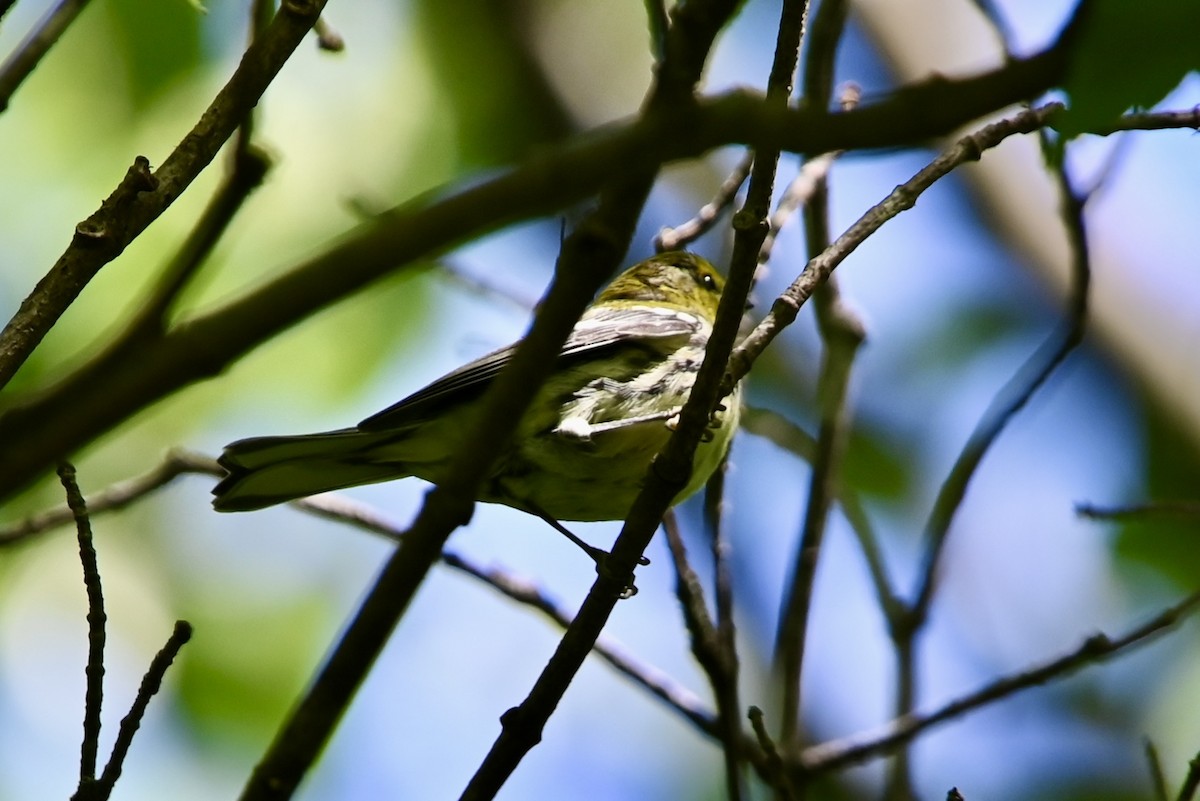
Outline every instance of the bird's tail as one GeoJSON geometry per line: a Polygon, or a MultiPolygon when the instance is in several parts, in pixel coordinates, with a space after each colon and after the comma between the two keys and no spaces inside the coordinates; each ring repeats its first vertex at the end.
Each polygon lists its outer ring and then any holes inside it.
{"type": "Polygon", "coordinates": [[[404,477],[408,474],[400,464],[372,460],[371,451],[388,437],[376,432],[362,432],[355,428],[307,435],[250,438],[235,442],[226,447],[218,462],[229,474],[213,488],[213,507],[220,512],[249,511],[332,490],[404,477]]]}

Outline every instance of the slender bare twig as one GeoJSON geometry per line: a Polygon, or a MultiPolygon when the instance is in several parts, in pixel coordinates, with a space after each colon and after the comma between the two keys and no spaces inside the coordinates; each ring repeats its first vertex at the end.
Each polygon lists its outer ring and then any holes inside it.
{"type": "Polygon", "coordinates": [[[1093,520],[1104,520],[1117,522],[1124,521],[1183,520],[1200,520],[1200,501],[1164,501],[1137,505],[1108,507],[1099,506],[1088,503],[1076,504],[1076,515],[1093,520]]]}
{"type": "Polygon", "coordinates": [[[998,679],[931,712],[923,714],[913,713],[892,721],[880,730],[824,743],[807,748],[793,769],[811,772],[828,772],[888,753],[918,736],[921,732],[978,708],[1012,696],[1018,692],[1061,678],[1086,666],[1100,662],[1148,643],[1157,635],[1176,625],[1200,606],[1200,593],[1194,593],[1140,625],[1113,639],[1101,633],[1089,637],[1074,651],[1050,661],[998,679]]]}
{"type": "Polygon", "coordinates": [[[780,331],[793,322],[803,304],[834,270],[847,257],[885,222],[913,206],[919,196],[937,181],[962,164],[979,158],[983,153],[1011,136],[1031,132],[1041,127],[1062,106],[1052,103],[1019,112],[1010,117],[994,122],[960,139],[909,180],[894,189],[886,198],[866,212],[825,251],[811,259],[803,272],[774,303],[770,312],[740,344],[731,358],[729,374],[725,377],[725,387],[731,387],[746,374],[755,360],[780,331]]]}
{"type": "Polygon", "coordinates": [[[103,699],[104,651],[106,636],[106,615],[100,576],[87,507],[76,480],[75,468],[69,463],[61,462],[57,471],[76,525],[79,549],[88,601],[88,659],[85,671],[86,679],[85,707],[83,725],[83,739],[81,749],[79,792],[95,782],[101,723],[100,717],[103,699]]]}
{"type": "Polygon", "coordinates": [[[795,793],[790,776],[784,768],[784,764],[777,748],[768,731],[761,708],[752,705],[747,713],[759,745],[765,755],[765,766],[764,771],[778,797],[783,801],[792,801],[795,797],[795,793]]]}
{"type": "MultiPolygon", "coordinates": [[[[824,347],[818,383],[820,425],[809,483],[808,499],[776,638],[775,666],[781,685],[781,740],[784,751],[795,751],[800,745],[800,719],[802,711],[802,676],[813,587],[830,509],[834,500],[836,479],[849,426],[848,391],[852,363],[864,336],[863,325],[841,300],[836,278],[831,275],[816,294],[818,325],[824,347]]],[[[831,100],[835,57],[848,10],[845,0],[827,0],[820,5],[813,22],[803,86],[806,102],[826,108],[831,100]]],[[[780,227],[791,212],[802,205],[808,253],[821,253],[830,246],[827,175],[837,152],[807,162],[785,196],[789,204],[775,213],[780,227]]]]}
{"type": "Polygon", "coordinates": [[[708,483],[704,490],[704,522],[708,530],[708,538],[713,550],[713,607],[716,613],[716,636],[727,655],[737,660],[737,628],[733,620],[733,568],[730,564],[730,542],[725,534],[724,516],[725,508],[725,478],[731,463],[725,458],[709,478],[708,483]]]}
{"type": "Polygon", "coordinates": [[[741,716],[738,700],[736,652],[727,648],[708,610],[700,580],[688,561],[687,552],[674,510],[668,510],[663,523],[676,574],[676,593],[690,638],[692,652],[708,679],[717,702],[718,722],[717,736],[723,746],[727,797],[732,801],[742,798],[744,793],[741,771],[741,753],[744,736],[740,726],[741,716]]]}
{"type": "MultiPolygon", "coordinates": [[[[917,704],[917,636],[927,620],[935,591],[939,566],[954,519],[980,463],[1008,424],[1082,340],[1086,324],[1088,291],[1091,271],[1083,208],[1086,199],[1076,194],[1070,184],[1062,158],[1054,174],[1060,190],[1063,218],[1072,250],[1072,284],[1063,320],[1009,381],[999,391],[973,431],[939,489],[925,526],[922,565],[916,595],[905,612],[888,620],[897,660],[895,714],[898,719],[910,713],[917,704]]],[[[907,748],[898,752],[889,777],[890,798],[912,796],[907,748]]]]}
{"type": "Polygon", "coordinates": [[[980,462],[1013,416],[1023,408],[1032,396],[1082,340],[1087,320],[1088,291],[1091,277],[1090,256],[1083,213],[1086,197],[1076,195],[1063,166],[1054,171],[1060,190],[1063,217],[1072,251],[1072,274],[1070,294],[1063,321],[998,394],[971,435],[939,491],[925,527],[925,552],[920,587],[912,608],[912,624],[918,624],[925,618],[934,591],[937,567],[952,521],[980,462]]]}
{"type": "MultiPolygon", "coordinates": [[[[41,60],[86,6],[89,0],[60,0],[59,4],[50,11],[0,66],[0,113],[6,110],[13,94],[24,80],[31,74],[41,60]]],[[[7,9],[6,5],[0,12],[0,18],[7,9]]]]}
{"type": "Polygon", "coordinates": [[[1155,801],[1170,801],[1167,788],[1165,776],[1156,746],[1149,737],[1145,737],[1143,742],[1145,755],[1147,762],[1153,789],[1155,801]]]}
{"type": "Polygon", "coordinates": [[[718,189],[712,200],[700,208],[695,217],[676,227],[663,227],[656,236],[653,245],[657,252],[676,250],[685,247],[709,231],[716,223],[724,211],[731,207],[736,198],[736,194],[749,176],[754,159],[754,151],[747,151],[718,189]]]}
{"type": "Polygon", "coordinates": [[[830,169],[841,150],[816,156],[805,161],[797,175],[789,184],[778,204],[770,222],[770,228],[760,250],[759,261],[763,264],[768,262],[779,234],[798,209],[805,205],[817,190],[820,183],[826,179],[830,169]]]}
{"type": "MultiPolygon", "coordinates": [[[[89,515],[123,508],[168,483],[181,474],[202,473],[215,476],[223,475],[223,471],[212,458],[183,450],[172,450],[161,463],[145,474],[110,486],[92,495],[88,502],[89,515]]],[[[37,534],[75,520],[73,509],[68,505],[34,515],[22,521],[0,529],[0,547],[10,545],[37,534]]]]}
{"type": "Polygon", "coordinates": [[[121,721],[111,754],[102,774],[97,783],[98,799],[105,799],[109,797],[122,772],[125,759],[150,701],[160,688],[166,672],[182,648],[192,637],[192,626],[186,621],[180,620],[175,623],[173,631],[166,643],[154,657],[142,680],[130,710],[121,721]]]}
{"type": "MultiPolygon", "coordinates": [[[[252,106],[247,108],[233,136],[233,145],[228,155],[224,178],[179,250],[163,270],[147,299],[140,304],[132,320],[125,330],[96,361],[95,372],[105,374],[110,363],[126,358],[126,353],[146,339],[160,337],[167,330],[169,314],[177,300],[199,271],[233,220],[256,189],[263,183],[272,161],[268,153],[252,143],[256,122],[256,109],[252,106]]],[[[250,6],[250,23],[248,27],[248,46],[252,46],[270,24],[274,11],[274,0],[254,0],[250,6]]]]}
{"type": "MultiPolygon", "coordinates": [[[[616,670],[653,695],[705,733],[715,738],[719,737],[717,717],[696,695],[656,668],[641,663],[626,653],[618,643],[602,637],[595,644],[594,653],[616,670]]],[[[518,577],[498,567],[483,567],[460,555],[444,549],[441,558],[443,563],[484,583],[511,600],[534,608],[564,628],[570,625],[573,616],[534,581],[518,577]]],[[[293,505],[309,513],[378,534],[397,543],[404,534],[403,529],[369,507],[335,494],[297,500],[293,505]]]]}
{"type": "Polygon", "coordinates": [[[28,297],[0,334],[0,388],[6,385],[70,304],[103,266],[114,259],[185,190],[213,158],[258,100],[319,15],[327,0],[284,0],[271,25],[247,51],[237,69],[193,129],[152,175],[148,160],[139,156],[125,179],[93,215],[79,224],[69,247],[28,297]]]}
{"type": "Polygon", "coordinates": [[[1200,789],[1200,753],[1189,762],[1189,769],[1178,795],[1178,801],[1192,801],[1198,789],[1200,789]]]}
{"type": "MultiPolygon", "coordinates": [[[[888,618],[903,611],[903,606],[889,579],[875,532],[861,499],[852,487],[840,486],[836,488],[838,503],[863,552],[879,604],[888,618]]],[[[815,457],[817,446],[815,438],[775,411],[748,406],[742,417],[742,430],[765,438],[810,464],[815,457]]]]}

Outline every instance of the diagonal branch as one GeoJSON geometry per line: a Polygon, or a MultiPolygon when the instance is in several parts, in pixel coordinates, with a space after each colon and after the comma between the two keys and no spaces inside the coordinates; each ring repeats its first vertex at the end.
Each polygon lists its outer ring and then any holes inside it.
{"type": "Polygon", "coordinates": [[[1114,639],[1100,633],[1089,637],[1074,651],[1044,663],[996,680],[931,712],[923,714],[912,713],[892,721],[881,731],[816,745],[805,750],[795,768],[810,772],[829,772],[885,754],[910,741],[928,729],[981,707],[1012,696],[1019,692],[1066,676],[1084,667],[1130,651],[1149,642],[1157,635],[1176,625],[1200,606],[1200,593],[1194,593],[1142,624],[1114,639]]]}
{"type": "Polygon", "coordinates": [[[180,195],[212,159],[257,102],[321,12],[327,0],[284,0],[272,23],[247,50],[234,73],[195,126],[155,172],[150,173],[148,160],[139,156],[126,178],[93,215],[77,226],[71,244],[22,305],[0,334],[0,389],[5,386],[77,296],[103,266],[113,260],[180,195]]]}
{"type": "MultiPolygon", "coordinates": [[[[47,14],[39,24],[0,66],[0,114],[7,109],[12,96],[19,86],[33,71],[41,60],[55,44],[87,5],[90,0],[60,0],[57,6],[47,14]]],[[[8,3],[0,7],[0,18],[7,11],[8,3]]]]}

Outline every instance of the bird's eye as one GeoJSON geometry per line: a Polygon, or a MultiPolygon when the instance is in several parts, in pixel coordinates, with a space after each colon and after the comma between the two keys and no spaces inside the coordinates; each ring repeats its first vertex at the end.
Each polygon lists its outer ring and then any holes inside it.
{"type": "Polygon", "coordinates": [[[705,288],[711,290],[715,290],[716,286],[716,281],[713,275],[706,273],[701,276],[701,281],[705,288]]]}

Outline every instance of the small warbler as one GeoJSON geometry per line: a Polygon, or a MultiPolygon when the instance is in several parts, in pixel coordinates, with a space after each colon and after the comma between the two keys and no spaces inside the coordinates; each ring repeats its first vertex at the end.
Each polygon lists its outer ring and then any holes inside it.
{"type": "MultiPolygon", "coordinates": [[[[624,519],[634,501],[652,458],[665,444],[694,383],[714,321],[724,281],[708,261],[687,252],[667,252],[643,261],[617,277],[585,312],[566,341],[555,366],[480,489],[478,500],[507,505],[539,516],[591,552],[595,551],[556,522],[624,519]]],[[[445,476],[454,454],[462,448],[487,386],[514,354],[513,345],[469,363],[352,428],[306,435],[242,439],[227,446],[219,461],[229,474],[214,489],[214,509],[224,512],[251,510],[330,490],[412,476],[438,484],[445,476]]],[[[691,479],[673,502],[689,497],[705,483],[726,453],[739,419],[739,393],[737,389],[718,409],[696,454],[691,479]]]]}

